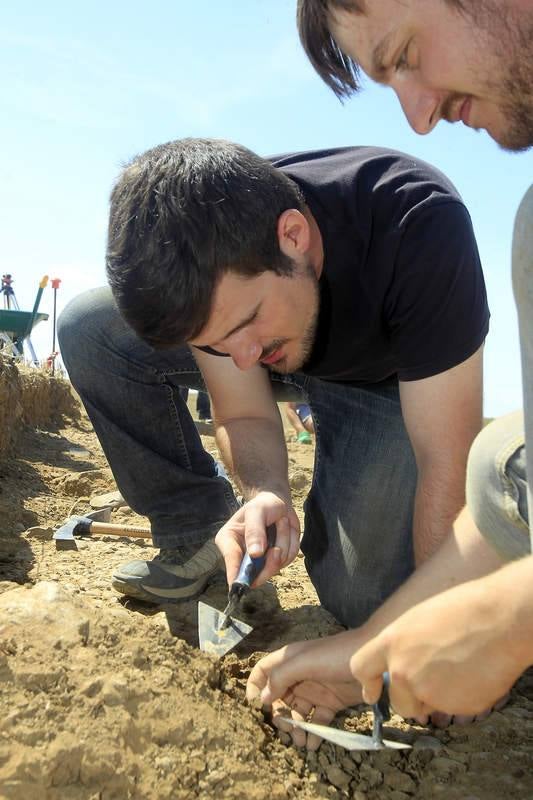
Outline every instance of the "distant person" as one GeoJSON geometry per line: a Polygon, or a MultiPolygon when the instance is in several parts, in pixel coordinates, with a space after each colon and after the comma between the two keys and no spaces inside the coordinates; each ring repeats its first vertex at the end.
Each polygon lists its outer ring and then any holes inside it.
{"type": "Polygon", "coordinates": [[[302,444],[311,444],[314,431],[314,425],[310,406],[306,403],[287,402],[285,406],[285,413],[287,418],[297,435],[297,441],[302,444]]]}
{"type": "MultiPolygon", "coordinates": [[[[449,721],[452,714],[472,715],[489,708],[533,661],[533,562],[530,531],[531,487],[525,475],[533,475],[533,185],[524,196],[516,217],[513,242],[513,284],[518,311],[525,410],[494,421],[480,433],[471,451],[468,468],[467,505],[438,551],[361,628],[327,639],[298,643],[264,657],[253,670],[248,689],[250,698],[261,692],[265,703],[283,697],[301,714],[319,705],[321,721],[326,722],[355,695],[355,678],[362,683],[365,700],[373,703],[380,694],[384,670],[391,674],[391,701],[398,714],[424,719],[435,709],[441,709],[440,722],[449,721]]],[[[298,18],[301,41],[317,71],[339,96],[348,96],[357,90],[359,69],[395,90],[410,124],[418,133],[427,133],[442,119],[484,129],[504,148],[516,151],[533,147],[533,0],[482,0],[465,4],[456,0],[381,0],[375,3],[344,0],[298,0],[298,18]]]]}
{"type": "MultiPolygon", "coordinates": [[[[196,411],[199,419],[197,420],[212,423],[210,402],[208,393],[198,389],[196,400],[196,411]]],[[[186,387],[180,387],[180,395],[186,404],[188,400],[189,389],[186,387]]]]}
{"type": "Polygon", "coordinates": [[[196,410],[198,415],[198,419],[207,423],[211,423],[212,421],[211,407],[208,393],[204,391],[198,391],[197,396],[196,406],[196,410]]]}

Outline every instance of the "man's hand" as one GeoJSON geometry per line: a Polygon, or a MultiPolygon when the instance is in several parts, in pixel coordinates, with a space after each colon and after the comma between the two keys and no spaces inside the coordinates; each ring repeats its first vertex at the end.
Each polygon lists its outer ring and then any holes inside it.
{"type": "Polygon", "coordinates": [[[263,555],[267,546],[266,531],[267,525],[276,524],[276,544],[268,550],[264,567],[253,585],[258,587],[293,561],[299,551],[300,533],[300,524],[295,510],[272,492],[259,492],[233,515],[217,534],[215,541],[225,560],[228,584],[232,583],[236,577],[245,552],[254,558],[263,555]]]}
{"type": "Polygon", "coordinates": [[[309,718],[315,723],[328,725],[339,710],[362,702],[360,685],[350,679],[348,666],[349,656],[353,651],[353,644],[348,644],[348,633],[309,642],[294,643],[269,654],[259,661],[253,669],[248,680],[247,689],[247,700],[261,699],[264,705],[272,708],[272,722],[279,730],[290,735],[295,745],[301,747],[305,746],[310,750],[316,750],[322,742],[320,738],[292,726],[286,720],[288,716],[300,721],[309,718]],[[327,680],[331,676],[339,676],[340,679],[327,680]]]}
{"type": "Polygon", "coordinates": [[[421,718],[437,709],[448,714],[476,715],[491,707],[507,692],[529,662],[516,645],[516,638],[522,639],[524,635],[516,630],[519,616],[511,598],[513,586],[501,581],[499,573],[455,587],[410,609],[355,653],[350,660],[351,674],[362,684],[364,700],[369,703],[377,702],[381,691],[383,672],[388,671],[391,679],[389,692],[392,706],[401,716],[421,718]]]}

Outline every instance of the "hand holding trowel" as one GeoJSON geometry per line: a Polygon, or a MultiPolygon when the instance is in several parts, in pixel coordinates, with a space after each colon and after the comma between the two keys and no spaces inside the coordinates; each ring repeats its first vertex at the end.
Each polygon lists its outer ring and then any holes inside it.
{"type": "MultiPolygon", "coordinates": [[[[266,552],[261,556],[252,558],[247,552],[243,559],[237,576],[229,589],[227,606],[222,612],[200,601],[198,607],[199,644],[201,650],[214,654],[220,657],[237,645],[253,628],[234,617],[241,600],[248,591],[265,564],[266,552]]],[[[275,544],[276,538],[276,525],[267,526],[266,532],[267,538],[267,550],[275,544]]]]}
{"type": "Polygon", "coordinates": [[[319,724],[289,718],[285,720],[294,727],[298,727],[321,738],[352,751],[357,750],[406,749],[411,749],[411,744],[383,738],[383,722],[390,720],[389,693],[388,695],[389,677],[388,673],[384,673],[382,694],[377,703],[371,706],[373,714],[373,727],[372,736],[364,735],[319,724]]]}

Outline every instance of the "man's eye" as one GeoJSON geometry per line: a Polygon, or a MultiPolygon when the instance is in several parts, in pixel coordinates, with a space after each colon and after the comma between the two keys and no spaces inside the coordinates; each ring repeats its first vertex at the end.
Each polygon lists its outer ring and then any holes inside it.
{"type": "Polygon", "coordinates": [[[395,64],[395,70],[400,71],[409,68],[408,57],[408,52],[409,46],[406,46],[401,53],[395,64]]]}

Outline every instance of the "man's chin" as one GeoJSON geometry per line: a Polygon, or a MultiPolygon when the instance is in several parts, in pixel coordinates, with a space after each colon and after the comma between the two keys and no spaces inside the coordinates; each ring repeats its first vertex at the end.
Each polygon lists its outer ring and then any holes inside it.
{"type": "Polygon", "coordinates": [[[283,356],[283,358],[276,362],[276,363],[269,366],[269,369],[274,372],[282,375],[289,374],[295,370],[290,366],[287,358],[283,356]]]}
{"type": "Polygon", "coordinates": [[[492,130],[487,127],[487,132],[503,150],[514,153],[523,152],[533,147],[533,115],[524,113],[522,118],[514,116],[509,112],[506,125],[497,130],[492,130]]]}
{"type": "Polygon", "coordinates": [[[517,153],[524,152],[532,148],[533,148],[533,137],[521,140],[517,139],[510,139],[504,138],[501,140],[495,139],[500,148],[506,152],[513,153],[517,153]]]}
{"type": "Polygon", "coordinates": [[[293,373],[297,371],[302,367],[304,363],[302,359],[295,359],[291,360],[286,356],[285,356],[275,363],[269,366],[269,369],[274,372],[284,375],[293,373]]]}

